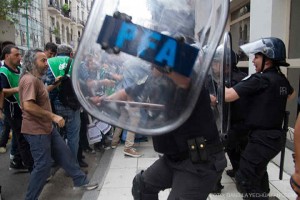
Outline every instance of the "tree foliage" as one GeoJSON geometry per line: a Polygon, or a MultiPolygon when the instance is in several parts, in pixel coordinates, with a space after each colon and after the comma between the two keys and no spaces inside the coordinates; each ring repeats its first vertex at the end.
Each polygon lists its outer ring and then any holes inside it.
{"type": "Polygon", "coordinates": [[[0,7],[0,19],[5,20],[15,21],[16,20],[13,15],[14,14],[19,13],[21,9],[26,9],[27,4],[29,7],[31,0],[1,0],[0,7]]]}

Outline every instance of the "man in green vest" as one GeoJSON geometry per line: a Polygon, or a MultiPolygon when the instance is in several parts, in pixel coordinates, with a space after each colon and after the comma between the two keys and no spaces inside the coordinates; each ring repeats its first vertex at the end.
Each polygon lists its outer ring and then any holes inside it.
{"type": "Polygon", "coordinates": [[[21,55],[18,47],[11,45],[7,45],[2,51],[2,55],[4,59],[4,65],[0,69],[0,73],[1,85],[5,98],[3,108],[3,112],[7,119],[17,139],[18,148],[19,152],[15,154],[13,159],[10,164],[10,170],[27,171],[32,171],[33,161],[30,151],[29,144],[21,133],[22,116],[22,112],[20,106],[18,87],[20,75],[20,67],[21,55]]]}
{"type": "MultiPolygon", "coordinates": [[[[54,112],[58,115],[62,116],[66,120],[65,129],[65,134],[67,141],[67,143],[75,159],[77,157],[78,150],[79,146],[80,122],[80,108],[74,110],[70,107],[63,104],[60,100],[58,96],[59,92],[59,87],[52,90],[49,94],[53,107],[54,112]]],[[[46,81],[46,85],[53,85],[56,78],[65,74],[65,70],[68,64],[69,59],[72,57],[73,49],[68,45],[63,44],[58,46],[57,52],[57,56],[52,58],[48,59],[48,63],[49,67],[46,76],[47,76],[46,81]]],[[[70,76],[72,69],[72,63],[70,69],[68,73],[70,76]]]]}

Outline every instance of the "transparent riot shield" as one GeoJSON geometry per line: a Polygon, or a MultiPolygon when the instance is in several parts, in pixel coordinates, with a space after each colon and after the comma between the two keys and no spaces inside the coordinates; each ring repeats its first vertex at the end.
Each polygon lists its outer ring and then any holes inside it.
{"type": "Polygon", "coordinates": [[[225,102],[225,87],[230,87],[231,81],[231,38],[230,33],[226,32],[224,35],[224,39],[223,44],[219,45],[214,55],[211,65],[211,69],[208,75],[207,80],[207,85],[211,95],[217,98],[217,104],[212,106],[213,111],[218,129],[222,137],[226,137],[228,131],[230,127],[230,104],[225,102]]]}
{"type": "Polygon", "coordinates": [[[213,55],[222,35],[227,18],[229,5],[229,0],[180,0],[176,1],[166,0],[95,0],[77,52],[72,73],[72,80],[75,91],[82,106],[93,116],[107,123],[138,133],[148,135],[154,135],[166,133],[178,127],[190,116],[199,95],[209,68],[213,55]],[[199,53],[203,46],[207,47],[204,55],[199,53]]]}
{"type": "Polygon", "coordinates": [[[230,104],[225,102],[225,87],[231,87],[231,79],[232,73],[231,75],[232,68],[231,64],[232,64],[231,58],[232,48],[231,36],[230,33],[226,32],[224,36],[224,59],[223,66],[222,81],[222,87],[221,94],[222,98],[220,102],[221,106],[222,118],[221,122],[222,124],[221,135],[226,136],[230,128],[230,104]]]}

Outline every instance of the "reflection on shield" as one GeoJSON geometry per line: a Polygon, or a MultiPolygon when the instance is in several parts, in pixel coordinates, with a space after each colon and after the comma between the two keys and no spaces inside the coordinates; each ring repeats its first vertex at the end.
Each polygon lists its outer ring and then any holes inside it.
{"type": "Polygon", "coordinates": [[[225,102],[225,87],[230,87],[231,81],[231,35],[227,31],[224,35],[224,39],[223,44],[219,45],[214,55],[211,66],[211,69],[207,79],[207,85],[209,89],[211,95],[215,96],[217,99],[217,105],[212,107],[218,129],[222,137],[226,137],[226,135],[230,127],[230,104],[225,102]]]}
{"type": "Polygon", "coordinates": [[[207,75],[211,61],[224,29],[227,18],[229,6],[229,0],[179,0],[175,1],[167,0],[104,0],[95,2],[77,52],[72,73],[73,85],[80,102],[85,110],[95,117],[107,123],[138,133],[149,135],[154,135],[166,133],[180,126],[190,115],[195,105],[207,75]],[[198,53],[206,46],[205,54],[198,53]],[[98,102],[91,101],[98,98],[98,102]],[[113,95],[115,99],[110,99],[113,95]]]}

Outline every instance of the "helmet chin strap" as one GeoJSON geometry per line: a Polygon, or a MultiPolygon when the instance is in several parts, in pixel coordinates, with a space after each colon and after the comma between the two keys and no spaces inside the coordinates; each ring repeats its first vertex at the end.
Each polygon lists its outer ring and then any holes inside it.
{"type": "Polygon", "coordinates": [[[265,63],[266,59],[265,60],[265,55],[263,55],[261,68],[260,72],[263,72],[265,67],[265,63]]]}

